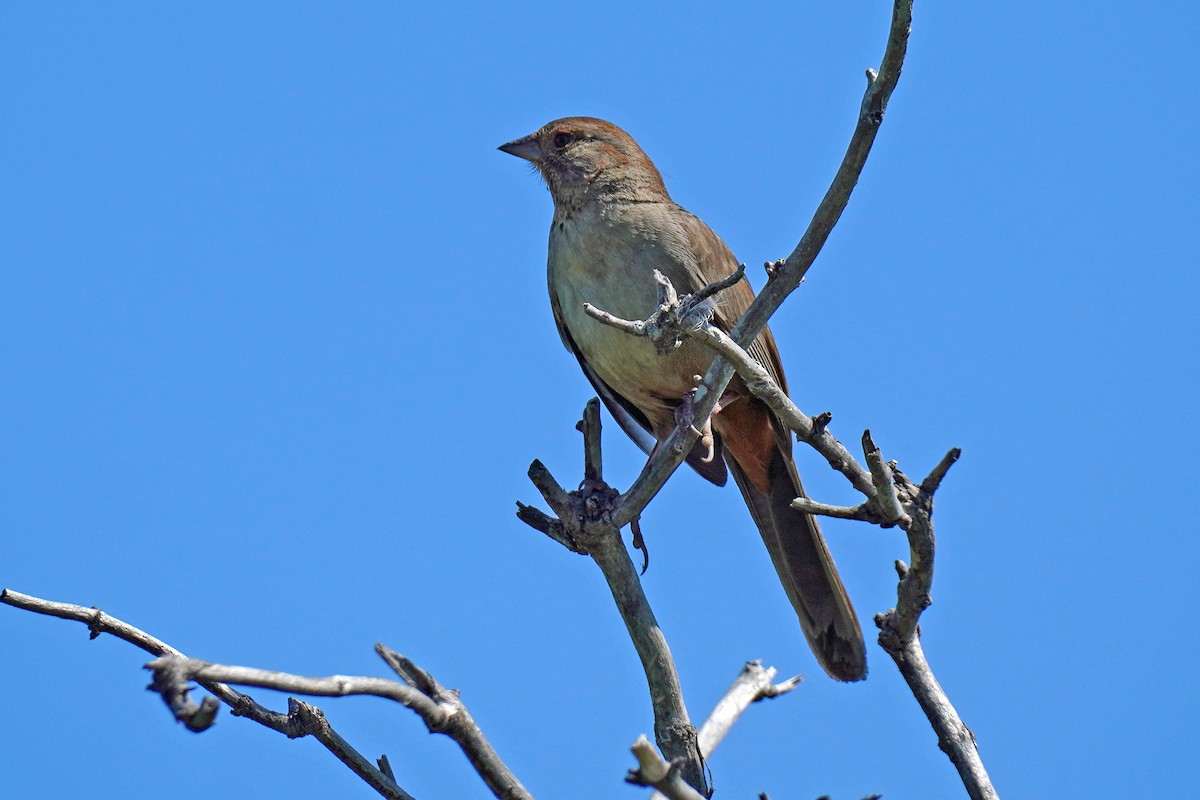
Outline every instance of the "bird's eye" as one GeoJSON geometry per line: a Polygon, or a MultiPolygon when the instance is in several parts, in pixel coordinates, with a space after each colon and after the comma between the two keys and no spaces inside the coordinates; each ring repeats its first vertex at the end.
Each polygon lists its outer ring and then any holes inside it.
{"type": "Polygon", "coordinates": [[[561,150],[573,141],[575,137],[571,134],[566,132],[559,132],[554,135],[552,142],[555,149],[561,150]]]}

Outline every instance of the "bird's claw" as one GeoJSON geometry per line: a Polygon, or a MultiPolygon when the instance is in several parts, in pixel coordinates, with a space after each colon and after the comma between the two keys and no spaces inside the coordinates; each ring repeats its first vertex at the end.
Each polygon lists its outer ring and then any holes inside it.
{"type": "Polygon", "coordinates": [[[700,460],[704,463],[710,463],[715,455],[715,442],[712,429],[711,416],[706,420],[702,428],[698,428],[694,425],[695,413],[695,399],[696,389],[692,389],[684,395],[675,411],[676,422],[699,437],[698,447],[703,455],[700,460]]]}

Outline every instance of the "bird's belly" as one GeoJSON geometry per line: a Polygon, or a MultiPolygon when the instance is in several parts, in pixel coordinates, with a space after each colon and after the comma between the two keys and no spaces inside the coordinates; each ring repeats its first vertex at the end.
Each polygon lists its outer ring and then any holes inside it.
{"type": "MultiPolygon", "coordinates": [[[[649,339],[628,334],[595,320],[582,308],[585,302],[624,319],[643,320],[656,309],[656,289],[652,276],[653,269],[658,268],[672,277],[651,251],[609,246],[587,260],[571,257],[578,254],[560,251],[550,262],[550,291],[555,294],[563,324],[583,357],[599,378],[645,413],[658,434],[674,425],[672,408],[696,385],[694,376],[703,374],[713,359],[712,352],[689,340],[666,355],[659,355],[649,339]]],[[[691,286],[678,286],[681,292],[691,290],[691,286]]]]}

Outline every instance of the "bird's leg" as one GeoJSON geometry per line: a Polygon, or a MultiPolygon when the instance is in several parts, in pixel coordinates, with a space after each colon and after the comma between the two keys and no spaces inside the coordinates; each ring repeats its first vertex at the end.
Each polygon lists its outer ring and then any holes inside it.
{"type": "MultiPolygon", "coordinates": [[[[715,444],[712,427],[712,419],[722,408],[739,399],[740,395],[733,394],[727,390],[715,405],[712,412],[704,423],[703,427],[698,429],[694,426],[695,408],[695,396],[697,389],[693,388],[682,397],[680,403],[675,409],[675,417],[677,425],[684,425],[700,437],[697,447],[704,454],[700,460],[705,463],[710,463],[715,455],[715,444]]],[[[698,385],[702,380],[702,376],[693,376],[698,385]]]]}

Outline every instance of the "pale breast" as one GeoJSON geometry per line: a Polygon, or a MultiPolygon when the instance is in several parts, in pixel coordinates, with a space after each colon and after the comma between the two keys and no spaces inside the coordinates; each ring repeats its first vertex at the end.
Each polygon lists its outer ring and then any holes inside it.
{"type": "Polygon", "coordinates": [[[548,275],[550,290],[557,300],[563,323],[581,353],[604,382],[644,411],[656,428],[674,425],[671,409],[694,385],[693,376],[704,373],[713,355],[695,343],[687,343],[666,356],[659,356],[650,340],[620,332],[593,319],[582,309],[585,302],[626,319],[645,319],[656,307],[656,288],[651,274],[657,269],[670,278],[681,293],[697,289],[692,253],[682,228],[672,218],[668,207],[654,204],[609,205],[604,207],[590,205],[570,219],[555,219],[549,241],[548,275]]]}

